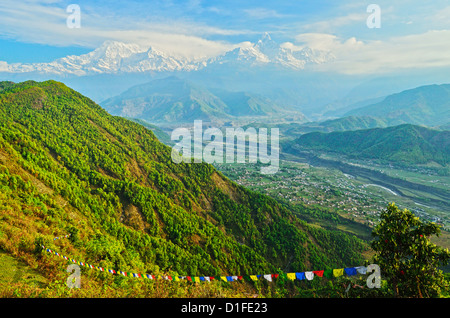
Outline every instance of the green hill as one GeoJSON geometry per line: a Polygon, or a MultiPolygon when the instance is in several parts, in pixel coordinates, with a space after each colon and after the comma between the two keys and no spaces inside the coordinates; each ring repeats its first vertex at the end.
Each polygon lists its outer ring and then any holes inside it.
{"type": "Polygon", "coordinates": [[[355,158],[367,158],[385,160],[383,161],[410,164],[424,164],[435,162],[443,166],[449,165],[450,159],[450,131],[443,131],[426,128],[426,127],[405,124],[402,125],[384,128],[378,128],[350,131],[325,133],[317,132],[305,134],[301,136],[291,143],[292,146],[304,149],[316,150],[343,154],[355,158]]]}
{"type": "Polygon", "coordinates": [[[308,123],[302,124],[302,128],[303,128],[305,132],[320,131],[324,132],[343,131],[358,130],[363,129],[378,128],[382,128],[388,126],[382,119],[368,116],[349,116],[347,117],[339,118],[316,123],[308,123]]]}
{"type": "MultiPolygon", "coordinates": [[[[337,231],[328,231],[300,221],[292,212],[269,197],[252,192],[230,181],[208,164],[176,164],[171,161],[171,148],[160,143],[152,132],[139,124],[123,118],[111,116],[97,104],[61,83],[53,81],[39,82],[29,81],[17,84],[1,83],[0,99],[0,249],[44,276],[49,283],[40,293],[29,287],[21,287],[20,292],[41,297],[53,292],[57,295],[67,276],[65,260],[41,253],[41,243],[63,254],[84,262],[118,270],[156,274],[185,275],[245,275],[286,271],[313,270],[356,265],[362,263],[361,252],[365,246],[360,240],[337,231]],[[69,239],[54,241],[53,237],[71,234],[69,239]]],[[[84,272],[82,295],[120,295],[153,297],[159,293],[167,295],[166,289],[154,286],[144,291],[119,277],[93,270],[84,272]]],[[[170,291],[174,295],[192,295],[192,290],[187,286],[177,288],[175,283],[170,291]]],[[[201,295],[217,296],[218,291],[212,288],[201,295]]],[[[0,288],[13,288],[9,283],[0,288]]]]}

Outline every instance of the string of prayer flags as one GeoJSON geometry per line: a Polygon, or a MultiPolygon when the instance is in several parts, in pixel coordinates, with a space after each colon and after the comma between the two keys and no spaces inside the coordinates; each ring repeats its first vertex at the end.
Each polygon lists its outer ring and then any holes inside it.
{"type": "MultiPolygon", "coordinates": [[[[234,276],[173,276],[166,275],[158,276],[147,274],[133,273],[129,273],[122,271],[117,271],[113,269],[108,269],[98,266],[94,266],[65,256],[42,245],[42,248],[47,252],[55,255],[76,264],[101,271],[105,271],[114,275],[122,275],[126,277],[145,278],[152,280],[161,279],[172,281],[188,280],[188,281],[197,283],[204,282],[210,282],[215,279],[227,282],[232,282],[244,280],[253,281],[257,281],[264,278],[266,281],[271,282],[276,278],[283,277],[291,281],[300,280],[306,280],[310,281],[314,279],[314,277],[324,277],[330,279],[334,277],[339,277],[345,275],[350,276],[354,276],[358,274],[365,275],[367,274],[367,267],[363,266],[352,267],[302,272],[294,272],[278,274],[251,275],[245,276],[234,275],[234,276]]],[[[55,240],[61,238],[56,236],[55,240]]],[[[66,235],[65,238],[71,235],[66,235]]]]}
{"type": "Polygon", "coordinates": [[[62,237],[56,237],[52,240],[62,239],[60,238],[66,238],[70,236],[70,234],[66,235],[62,237]]]}

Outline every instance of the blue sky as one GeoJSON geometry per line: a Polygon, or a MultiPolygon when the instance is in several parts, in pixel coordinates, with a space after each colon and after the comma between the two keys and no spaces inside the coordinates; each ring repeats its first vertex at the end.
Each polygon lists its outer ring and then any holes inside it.
{"type": "Polygon", "coordinates": [[[137,43],[146,46],[152,46],[172,53],[196,57],[217,55],[244,41],[257,41],[264,32],[269,32],[273,40],[295,47],[309,46],[314,48],[328,50],[338,56],[334,69],[346,71],[352,68],[369,73],[383,65],[401,63],[406,68],[421,62],[426,67],[450,66],[447,55],[450,50],[450,4],[448,0],[420,1],[376,1],[287,0],[279,1],[199,0],[180,1],[170,0],[142,1],[134,0],[123,1],[113,0],[92,1],[88,0],[1,0],[0,5],[0,60],[9,63],[49,62],[57,58],[72,54],[79,55],[93,50],[107,40],[114,40],[137,43]],[[81,10],[81,27],[74,29],[67,28],[66,21],[69,14],[65,10],[69,4],[78,4],[81,10]],[[366,10],[370,3],[376,3],[381,9],[381,28],[371,29],[367,27],[366,21],[370,14],[366,10]]]}

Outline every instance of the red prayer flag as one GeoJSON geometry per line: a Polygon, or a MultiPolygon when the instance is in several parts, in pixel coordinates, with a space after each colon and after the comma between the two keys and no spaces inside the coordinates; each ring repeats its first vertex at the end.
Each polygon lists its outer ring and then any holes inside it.
{"type": "Polygon", "coordinates": [[[314,274],[320,277],[323,277],[324,270],[320,270],[322,271],[313,271],[314,274]]]}

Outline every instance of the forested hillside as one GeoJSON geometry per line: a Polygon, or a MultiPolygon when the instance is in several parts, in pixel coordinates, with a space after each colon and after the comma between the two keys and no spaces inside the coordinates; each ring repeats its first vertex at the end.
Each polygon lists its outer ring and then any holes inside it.
{"type": "MultiPolygon", "coordinates": [[[[39,82],[30,81],[17,84],[6,82],[0,84],[0,249],[22,261],[52,282],[66,271],[64,263],[41,253],[41,244],[54,247],[62,253],[83,261],[117,270],[129,270],[155,274],[188,275],[248,275],[256,273],[310,270],[359,265],[362,261],[361,254],[366,245],[360,240],[336,231],[327,231],[301,221],[290,211],[269,197],[252,192],[230,181],[208,164],[176,164],[171,161],[171,148],[160,143],[151,131],[134,122],[110,115],[97,104],[61,83],[53,81],[39,82]],[[53,241],[54,237],[71,234],[70,239],[53,241]]],[[[93,273],[92,281],[105,280],[104,273],[93,273]]]]}
{"type": "Polygon", "coordinates": [[[305,149],[316,150],[336,153],[356,158],[366,158],[377,159],[389,162],[407,164],[420,164],[437,163],[442,166],[448,165],[450,161],[450,131],[441,131],[408,124],[384,128],[377,128],[351,131],[324,133],[318,132],[309,133],[301,136],[290,144],[291,147],[305,149]]]}

